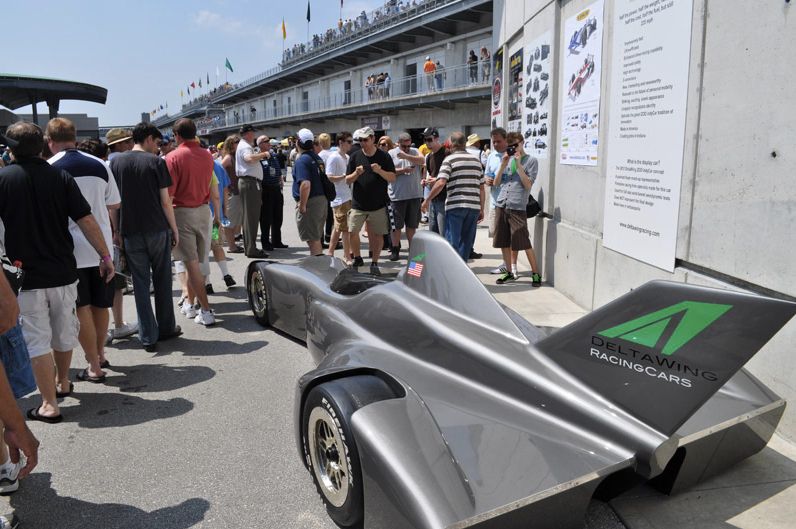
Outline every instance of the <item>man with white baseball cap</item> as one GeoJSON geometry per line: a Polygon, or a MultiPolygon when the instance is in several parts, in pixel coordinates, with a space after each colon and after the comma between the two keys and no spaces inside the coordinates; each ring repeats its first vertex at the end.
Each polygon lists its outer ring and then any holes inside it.
{"type": "Polygon", "coordinates": [[[324,162],[314,151],[314,134],[308,129],[304,128],[298,131],[296,147],[298,154],[293,169],[293,177],[292,194],[297,204],[296,211],[296,222],[301,240],[307,242],[311,255],[322,255],[322,243],[327,212],[327,201],[321,180],[320,171],[325,171],[324,162]]]}

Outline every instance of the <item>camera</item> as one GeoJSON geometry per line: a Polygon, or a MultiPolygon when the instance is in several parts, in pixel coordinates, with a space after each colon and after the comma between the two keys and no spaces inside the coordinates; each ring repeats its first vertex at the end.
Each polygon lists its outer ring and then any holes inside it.
{"type": "Polygon", "coordinates": [[[506,150],[506,153],[510,156],[514,156],[516,153],[517,147],[515,146],[508,146],[506,150]]]}

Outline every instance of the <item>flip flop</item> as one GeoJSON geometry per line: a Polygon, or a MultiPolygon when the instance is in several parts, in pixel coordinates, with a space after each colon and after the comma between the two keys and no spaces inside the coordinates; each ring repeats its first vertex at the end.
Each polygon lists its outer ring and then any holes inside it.
{"type": "Polygon", "coordinates": [[[62,392],[56,392],[56,397],[59,398],[63,398],[67,397],[71,395],[74,389],[73,383],[70,380],[68,391],[62,392]]]}
{"type": "Polygon", "coordinates": [[[104,360],[104,361],[100,363],[100,367],[104,369],[111,367],[111,365],[108,360],[104,360]]]}
{"type": "Polygon", "coordinates": [[[77,375],[76,378],[81,381],[96,383],[103,383],[106,379],[105,375],[98,377],[90,376],[87,367],[77,375]]]}
{"type": "Polygon", "coordinates": [[[56,416],[44,416],[39,414],[39,407],[28,409],[27,416],[29,420],[39,421],[50,424],[54,424],[62,422],[63,416],[60,414],[56,416]]]}

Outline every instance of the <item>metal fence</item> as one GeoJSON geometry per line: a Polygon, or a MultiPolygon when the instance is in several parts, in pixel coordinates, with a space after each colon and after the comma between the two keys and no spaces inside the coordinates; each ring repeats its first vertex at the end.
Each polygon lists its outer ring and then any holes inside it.
{"type": "Polygon", "coordinates": [[[215,129],[235,125],[268,121],[283,118],[293,118],[308,114],[345,109],[350,107],[363,106],[399,99],[435,95],[468,88],[481,88],[490,85],[489,75],[483,75],[489,66],[479,61],[473,65],[467,64],[440,69],[432,74],[421,73],[417,75],[390,79],[390,82],[370,87],[363,86],[351,90],[339,92],[322,97],[310,99],[308,91],[304,91],[306,98],[290,104],[270,106],[263,110],[250,111],[247,107],[252,104],[248,101],[239,113],[223,117],[218,117],[200,133],[205,134],[215,129]]]}

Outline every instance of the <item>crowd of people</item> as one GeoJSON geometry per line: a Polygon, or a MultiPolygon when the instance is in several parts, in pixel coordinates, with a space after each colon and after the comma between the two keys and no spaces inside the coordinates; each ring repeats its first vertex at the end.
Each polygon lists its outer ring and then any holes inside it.
{"type": "Polygon", "coordinates": [[[542,284],[527,228],[526,206],[538,167],[536,159],[523,151],[522,136],[497,128],[491,132],[491,151],[482,149],[479,136],[454,132],[443,142],[433,126],[423,130],[423,144],[417,149],[408,133],[378,138],[369,126],[350,132],[315,134],[305,127],[282,143],[245,125],[217,145],[207,145],[197,137],[196,123],[184,117],[165,136],[153,124],[140,122],[133,130],[111,129],[103,142],[96,140],[77,141],[75,125],[65,118],[53,118],[44,130],[29,122],[13,123],[0,140],[7,145],[0,166],[0,248],[4,273],[0,275],[0,346],[5,374],[0,381],[0,493],[13,493],[36,464],[38,444],[13,400],[39,389],[40,404],[26,411],[27,420],[53,424],[64,420],[58,401],[75,391],[69,373],[74,348],[80,344],[86,361],[76,380],[101,384],[111,366],[105,347],[116,339],[137,333],[142,349],[155,353],[159,343],[182,335],[177,313],[204,327],[217,323],[211,302],[210,260],[215,262],[228,289],[237,284],[227,268],[227,253],[265,259],[272,251],[288,248],[282,238],[286,165],[292,165],[292,194],[299,237],[313,255],[335,255],[339,249],[346,264],[357,270],[365,266],[361,240],[367,236],[370,263],[367,272],[378,276],[381,251],[388,250],[391,262],[401,260],[402,240],[411,241],[421,223],[446,238],[464,261],[482,257],[473,250],[477,224],[487,219],[493,246],[501,250],[504,263],[494,271],[499,285],[518,279],[517,254],[524,252],[530,264],[533,287],[542,284]],[[126,323],[121,298],[131,282],[138,323],[126,323]],[[182,286],[176,310],[171,286],[175,275],[182,286]]]}
{"type": "Polygon", "coordinates": [[[363,10],[358,16],[344,20],[340,17],[335,28],[328,28],[324,33],[314,34],[309,42],[296,44],[284,51],[282,65],[287,64],[298,60],[304,55],[346,37],[365,30],[370,27],[386,20],[392,17],[416,8],[424,4],[427,0],[386,0],[383,6],[376,9],[369,14],[363,10]]]}
{"type": "Polygon", "coordinates": [[[392,79],[389,72],[379,72],[381,73],[369,75],[367,78],[364,85],[367,93],[368,100],[376,100],[390,97],[392,83],[392,79]]]}

